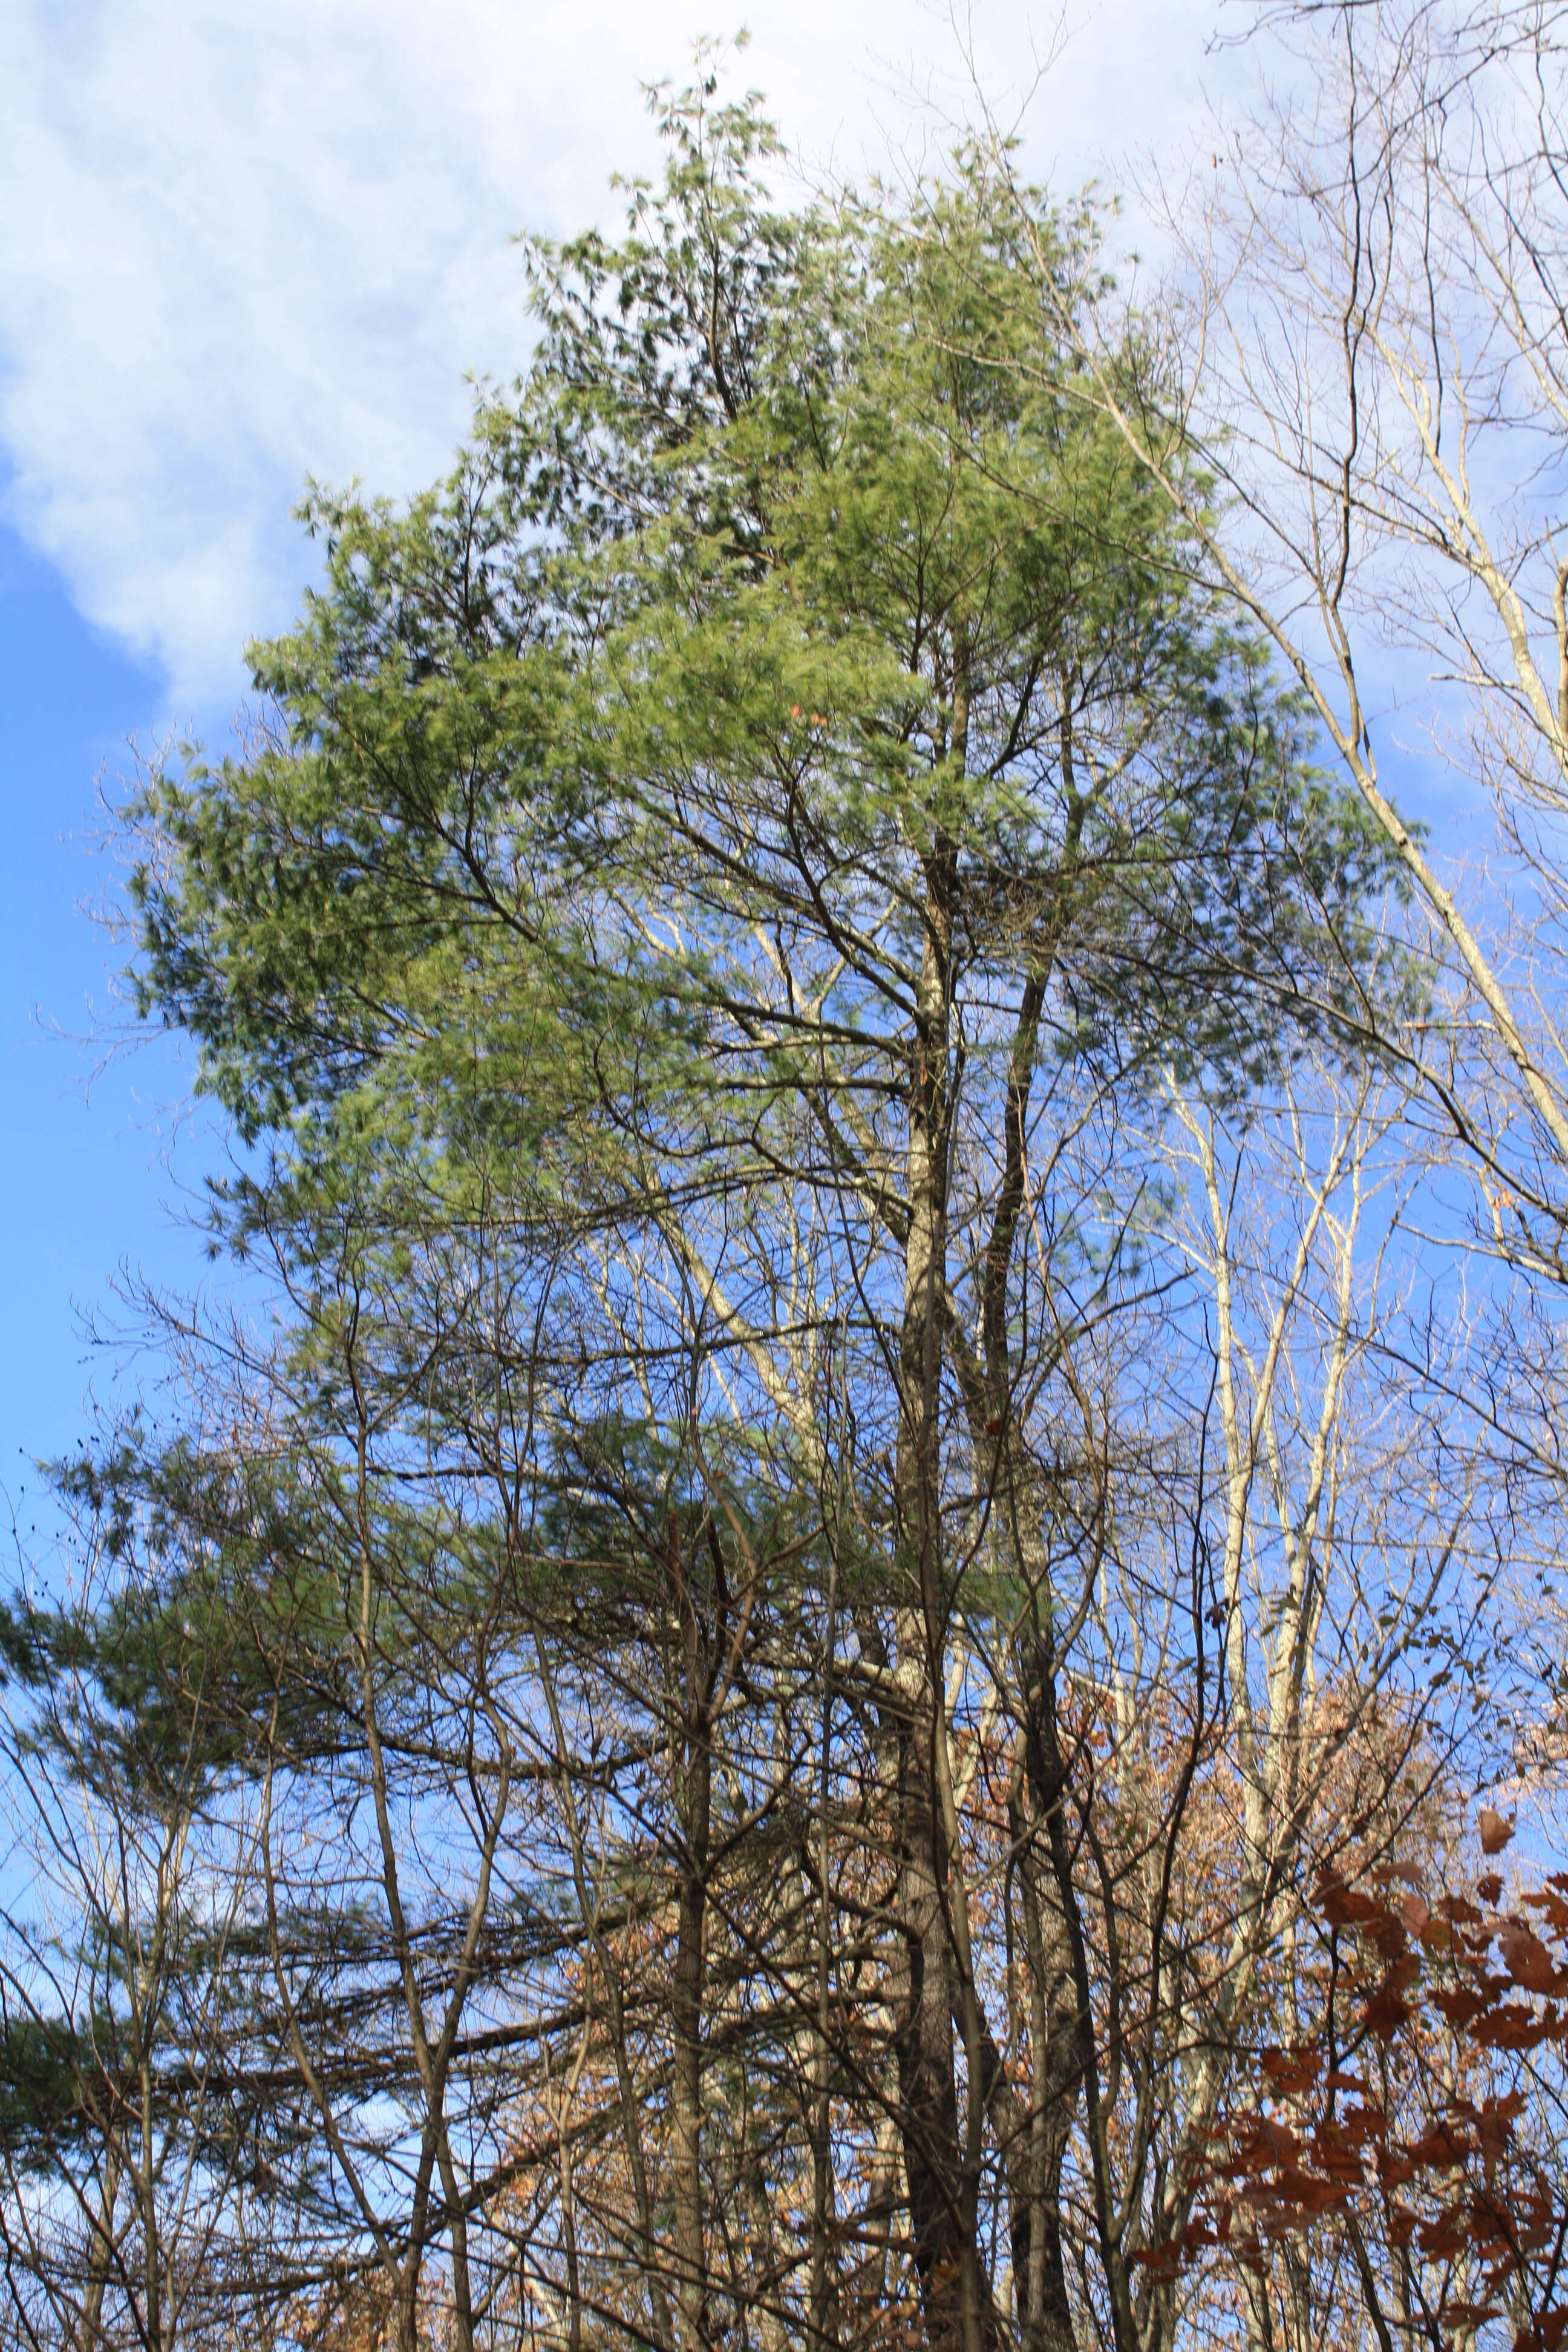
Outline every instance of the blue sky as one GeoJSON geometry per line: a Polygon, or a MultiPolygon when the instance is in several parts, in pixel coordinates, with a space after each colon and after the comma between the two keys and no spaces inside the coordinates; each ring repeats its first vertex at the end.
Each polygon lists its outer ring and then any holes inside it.
{"type": "Polygon", "coordinates": [[[82,1422],[85,1390],[107,1370],[87,1344],[83,1314],[112,1307],[112,1282],[121,1263],[160,1280],[188,1280],[199,1271],[199,1253],[179,1213],[181,1183],[195,1181],[211,1145],[188,1129],[174,1153],[175,1113],[189,1100],[187,1058],[162,1039],[95,1071],[102,1051],[87,1041],[110,1016],[115,944],[84,910],[105,885],[97,791],[128,771],[128,737],[148,734],[163,707],[167,687],[158,669],[83,620],[59,574],[11,529],[0,529],[0,793],[6,853],[0,873],[0,1042],[7,1116],[0,1125],[0,1217],[7,1239],[5,1280],[0,1286],[0,1426],[5,1490],[16,1499],[29,1483],[26,1457],[67,1447],[82,1422]]]}
{"type": "MultiPolygon", "coordinates": [[[[113,1021],[114,943],[81,909],[113,880],[93,848],[100,779],[112,792],[142,746],[178,729],[221,740],[244,687],[243,642],[286,621],[310,568],[290,512],[307,474],[404,493],[440,469],[468,416],[467,371],[510,376],[527,352],[514,231],[570,228],[609,212],[608,173],[657,161],[638,83],[681,68],[713,15],[697,0],[10,0],[0,23],[0,1055],[7,1115],[0,1124],[0,1465],[8,1495],[37,1488],[26,1460],[68,1448],[114,1368],[85,1344],[84,1317],[112,1311],[118,1269],[179,1285],[201,1278],[202,1257],[183,1220],[216,1139],[189,1110],[189,1061],[163,1040],[99,1065],[94,1029],[113,1021]]],[[[759,0],[743,68],[813,163],[852,175],[870,154],[918,163],[937,125],[969,104],[965,48],[1004,111],[1058,44],[1058,8],[983,0],[956,14],[913,0],[759,0]]],[[[1139,147],[1177,154],[1228,66],[1205,58],[1213,0],[1083,0],[1026,119],[1030,164],[1068,184],[1139,147]]]]}
{"type": "Polygon", "coordinates": [[[191,1065],[177,1043],[158,1039],[103,1062],[107,1034],[123,1020],[113,993],[116,942],[89,913],[114,873],[98,845],[103,832],[98,792],[130,772],[130,738],[150,739],[168,695],[161,670],[83,619],[58,572],[8,527],[0,527],[0,802],[5,856],[0,866],[0,1045],[7,1114],[0,1124],[0,1225],[9,1243],[0,1297],[0,1429],[5,1491],[15,1499],[28,1480],[25,1459],[68,1447],[85,1419],[85,1396],[111,1369],[87,1341],[87,1317],[110,1312],[120,1267],[168,1283],[200,1278],[200,1255],[181,1195],[213,1155],[215,1136],[191,1115],[191,1065]]]}

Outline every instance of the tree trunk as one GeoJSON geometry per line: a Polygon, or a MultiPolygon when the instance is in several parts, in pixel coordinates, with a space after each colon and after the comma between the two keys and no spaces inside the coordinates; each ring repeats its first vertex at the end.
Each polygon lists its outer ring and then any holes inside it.
{"type": "MultiPolygon", "coordinates": [[[[900,1954],[893,1990],[900,2114],[915,2262],[930,2352],[979,2352],[995,2336],[992,2299],[981,2272],[976,2230],[983,2094],[973,1990],[964,1967],[967,1926],[959,1856],[952,1851],[945,1716],[946,1597],[942,1583],[941,1412],[946,1304],[949,1162],[953,1107],[952,1058],[953,950],[959,851],[937,808],[923,863],[926,893],[924,932],[909,1083],[908,1230],[900,1342],[897,1531],[902,1587],[899,1619],[898,1804],[900,1954]],[[953,2018],[964,2015],[971,2111],[961,2137],[954,2065],[953,2018]]],[[[961,633],[954,633],[952,725],[936,782],[944,791],[964,775],[969,719],[967,651],[961,633]]]]}
{"type": "Polygon", "coordinates": [[[674,2234],[682,2352],[697,2352],[710,2342],[700,2155],[704,1945],[711,1772],[710,1733],[710,1677],[696,1608],[681,1557],[679,1528],[672,1522],[670,1569],[683,1625],[685,1668],[678,1795],[680,1843],[678,1874],[677,1944],[672,1990],[673,2066],[672,2104],[674,2234]]]}
{"type": "Polygon", "coordinates": [[[81,2340],[87,2352],[97,2352],[102,2339],[102,2308],[114,2247],[114,2214],[118,2203],[122,2166],[119,2143],[111,2130],[106,2137],[103,2186],[99,2216],[93,2229],[82,2315],[81,2340]]]}

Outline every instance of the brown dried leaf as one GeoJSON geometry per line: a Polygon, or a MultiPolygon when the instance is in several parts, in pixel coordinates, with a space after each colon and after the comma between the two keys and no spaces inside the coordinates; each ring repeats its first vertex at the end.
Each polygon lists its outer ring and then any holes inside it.
{"type": "Polygon", "coordinates": [[[1506,1819],[1493,1807],[1487,1805],[1480,1808],[1478,1816],[1478,1824],[1483,1851],[1489,1857],[1500,1853],[1514,1836],[1514,1822],[1506,1819]]]}

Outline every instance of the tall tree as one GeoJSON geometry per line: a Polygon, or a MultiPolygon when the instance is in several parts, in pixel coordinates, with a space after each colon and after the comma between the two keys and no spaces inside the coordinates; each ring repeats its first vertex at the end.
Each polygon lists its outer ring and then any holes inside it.
{"type": "MultiPolygon", "coordinates": [[[[1381,1305],[1362,1276],[1394,1112],[1363,1036],[1405,975],[1376,923],[1392,862],[1361,798],[1315,771],[1307,724],[1202,564],[1203,481],[1173,442],[1158,474],[1093,393],[1108,306],[1092,214],[1025,197],[976,150],[913,198],[775,210],[763,187],[772,134],[707,81],[664,104],[670,167],[616,239],[531,249],[542,340],[515,395],[487,403],[454,476],[406,510],[315,497],[327,576],[293,633],[254,654],[270,719],[240,755],[155,776],[134,804],[145,1011],[187,1029],[239,1141],[215,1233],[271,1281],[280,1324],[192,1341],[202,1427],[112,1466],[121,1516],[181,1531],[160,1590],[216,1575],[224,1595],[229,1785],[261,1795],[246,1949],[257,2033],[310,2146],[288,2326],[393,2323],[404,2352],[443,2326],[463,2347],[528,2327],[668,2346],[866,2340],[901,2301],[930,2347],[1169,2345],[1177,2312],[1149,2259],[1186,2227],[1192,2156],[1210,2126],[1310,1838],[1334,1839],[1317,1677],[1329,1592],[1342,1745],[1381,1703],[1404,1654],[1372,1632],[1388,1592],[1332,1517],[1363,1340],[1381,1305]],[[1246,1235],[1236,1219],[1268,1138],[1283,1142],[1246,1235]],[[1230,1803],[1243,1862],[1199,1880],[1230,1803]],[[1016,296],[1044,268],[1052,331],[1016,296]]],[[[1396,1529],[1427,1606],[1447,1568],[1433,1501],[1366,1454],[1373,1552],[1396,1529]]],[[[1380,1802],[1409,1763],[1394,1738],[1367,1766],[1380,1802]]],[[[1116,381],[1136,383],[1146,354],[1125,334],[1116,381]]]]}

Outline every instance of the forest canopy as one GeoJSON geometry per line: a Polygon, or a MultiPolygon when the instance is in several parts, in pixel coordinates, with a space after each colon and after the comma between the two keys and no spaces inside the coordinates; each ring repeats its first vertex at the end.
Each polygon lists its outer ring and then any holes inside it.
{"type": "Polygon", "coordinates": [[[1568,428],[1562,16],[1376,3],[1263,11],[1275,89],[1173,219],[1168,278],[1118,273],[1114,205],[1034,187],[983,110],[933,174],[791,197],[779,135],[704,52],[692,85],[655,92],[668,166],[609,233],[524,247],[536,340],[520,382],[485,394],[452,472],[410,503],[311,490],[323,573],[289,633],[254,647],[255,723],[229,752],[158,762],[124,800],[138,1017],[184,1033],[233,1143],[205,1209],[237,1303],[148,1302],[174,1412],[122,1416],[53,1475],[74,1534],[64,1564],[26,1563],[0,1612],[7,1817],[30,1867],[0,1914],[0,2342],[18,2347],[653,2347],[1172,2352],[1200,2344],[1560,2347],[1568,2338],[1568,2182],[1559,2153],[1568,2004],[1560,1551],[1568,1123],[1561,827],[1568,785],[1568,562],[1552,536],[1568,428]],[[1416,660],[1488,866],[1436,835],[1373,683],[1416,660]]]}

